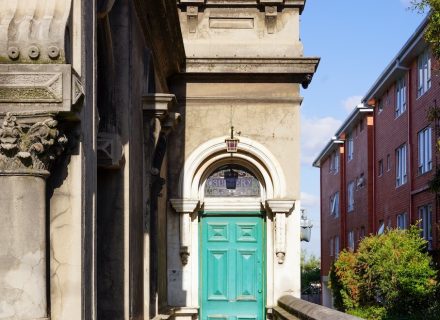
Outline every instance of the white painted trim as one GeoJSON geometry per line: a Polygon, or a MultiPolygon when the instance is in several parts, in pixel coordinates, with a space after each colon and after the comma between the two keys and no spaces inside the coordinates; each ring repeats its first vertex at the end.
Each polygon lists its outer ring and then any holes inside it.
{"type": "MultiPolygon", "coordinates": [[[[191,155],[187,158],[179,180],[179,198],[188,199],[200,199],[200,193],[201,177],[210,166],[217,162],[226,158],[231,158],[230,154],[226,153],[225,140],[228,137],[224,136],[207,141],[194,150],[191,155]]],[[[281,199],[285,197],[286,193],[286,183],[283,171],[281,166],[269,150],[261,144],[246,137],[241,137],[238,146],[238,153],[234,154],[233,158],[240,159],[253,165],[257,168],[263,177],[266,190],[266,195],[267,199],[281,199]]]]}
{"type": "Polygon", "coordinates": [[[217,198],[205,198],[203,208],[204,212],[209,211],[243,212],[255,212],[259,211],[264,210],[261,202],[260,198],[238,198],[234,197],[226,198],[221,197],[217,198]]]}

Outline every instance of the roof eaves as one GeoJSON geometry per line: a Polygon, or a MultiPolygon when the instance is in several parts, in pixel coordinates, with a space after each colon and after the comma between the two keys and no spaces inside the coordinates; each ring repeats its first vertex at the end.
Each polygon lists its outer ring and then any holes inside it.
{"type": "Polygon", "coordinates": [[[406,61],[406,58],[413,53],[416,47],[425,42],[423,37],[425,28],[426,28],[429,20],[429,13],[414,32],[384,70],[377,79],[368,91],[362,100],[365,104],[370,98],[375,98],[377,94],[383,90],[385,86],[387,86],[389,81],[396,76],[400,75],[402,72],[406,71],[409,65],[403,65],[402,62],[406,61]]]}

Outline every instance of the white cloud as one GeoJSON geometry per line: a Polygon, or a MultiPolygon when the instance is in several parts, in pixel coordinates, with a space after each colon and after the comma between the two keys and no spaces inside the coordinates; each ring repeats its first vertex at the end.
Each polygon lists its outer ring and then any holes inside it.
{"type": "Polygon", "coordinates": [[[342,105],[344,109],[348,112],[351,112],[361,101],[363,97],[358,95],[354,95],[356,96],[352,96],[348,97],[342,101],[342,105]]]}
{"type": "Polygon", "coordinates": [[[303,117],[302,121],[301,134],[301,163],[307,165],[311,165],[320,152],[330,140],[334,135],[336,131],[343,122],[332,117],[316,118],[311,118],[311,119],[303,117]]]}
{"type": "Polygon", "coordinates": [[[305,192],[301,192],[301,207],[306,208],[318,208],[320,205],[320,199],[317,195],[311,194],[305,192]]]}

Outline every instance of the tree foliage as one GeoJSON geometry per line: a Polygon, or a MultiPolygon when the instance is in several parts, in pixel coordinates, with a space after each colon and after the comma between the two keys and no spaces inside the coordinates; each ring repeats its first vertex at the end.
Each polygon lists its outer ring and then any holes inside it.
{"type": "Polygon", "coordinates": [[[335,307],[341,310],[371,319],[417,319],[422,314],[424,319],[438,319],[438,313],[429,318],[430,313],[435,313],[434,309],[438,303],[435,298],[438,288],[436,271],[432,266],[431,258],[426,252],[426,241],[420,237],[420,230],[413,225],[409,230],[389,230],[383,235],[370,236],[362,240],[356,252],[345,251],[341,252],[330,273],[330,286],[333,292],[335,307]]]}
{"type": "Polygon", "coordinates": [[[316,258],[314,255],[308,256],[305,251],[302,251],[301,260],[301,291],[304,292],[310,288],[311,284],[315,284],[320,283],[320,259],[316,258]]]}
{"type": "Polygon", "coordinates": [[[440,0],[412,0],[411,2],[412,8],[421,12],[425,12],[430,9],[430,15],[428,24],[427,28],[425,32],[425,39],[432,49],[434,55],[438,60],[440,57],[440,0]]]}

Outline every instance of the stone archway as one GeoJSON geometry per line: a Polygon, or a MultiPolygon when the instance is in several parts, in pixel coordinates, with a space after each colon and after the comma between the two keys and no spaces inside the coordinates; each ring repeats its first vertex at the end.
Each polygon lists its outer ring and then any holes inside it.
{"type": "Polygon", "coordinates": [[[274,271],[278,265],[283,263],[286,250],[286,216],[293,208],[295,201],[291,200],[285,200],[286,190],[286,180],[282,168],[272,153],[260,143],[242,136],[238,145],[238,152],[232,156],[226,152],[225,143],[225,137],[220,137],[208,141],[196,148],[186,160],[179,181],[179,198],[170,200],[171,204],[176,212],[180,214],[180,233],[179,237],[182,266],[182,288],[185,293],[186,306],[196,309],[199,305],[199,240],[197,212],[199,208],[225,211],[234,210],[247,211],[263,210],[267,211],[266,240],[266,279],[267,283],[266,298],[266,303],[273,304],[280,295],[276,288],[274,276],[274,271]],[[241,165],[252,171],[261,183],[261,197],[256,201],[243,201],[232,203],[225,202],[220,205],[209,201],[204,194],[204,184],[207,177],[219,167],[228,163],[232,163],[241,165]]]}

